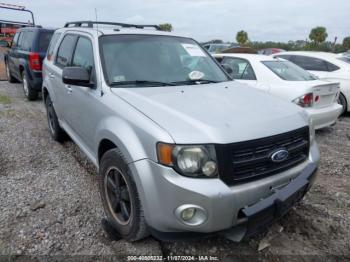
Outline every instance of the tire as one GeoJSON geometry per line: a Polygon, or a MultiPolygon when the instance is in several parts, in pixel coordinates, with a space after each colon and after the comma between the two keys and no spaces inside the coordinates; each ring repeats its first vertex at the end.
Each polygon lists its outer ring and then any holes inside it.
{"type": "Polygon", "coordinates": [[[6,72],[7,78],[9,83],[14,83],[18,82],[16,80],[12,75],[10,69],[7,62],[6,64],[5,62],[6,68],[6,72]]]}
{"type": "Polygon", "coordinates": [[[38,97],[38,92],[32,88],[28,80],[28,77],[26,73],[24,71],[22,74],[22,84],[25,97],[30,101],[33,101],[37,99],[38,97]]]}
{"type": "Polygon", "coordinates": [[[67,136],[64,130],[60,127],[56,113],[54,109],[53,104],[49,95],[48,95],[45,101],[45,105],[46,107],[48,124],[51,137],[56,141],[60,142],[64,142],[65,141],[67,136]]]}
{"type": "Polygon", "coordinates": [[[100,193],[105,213],[109,222],[117,231],[122,237],[128,241],[133,242],[144,238],[149,235],[148,228],[143,214],[143,210],[132,174],[124,158],[119,149],[115,148],[108,151],[102,156],[99,171],[99,181],[100,193]],[[113,183],[108,182],[113,180],[113,183]]]}
{"type": "Polygon", "coordinates": [[[347,109],[348,107],[347,102],[345,97],[341,92],[338,99],[338,103],[343,106],[343,111],[342,109],[341,115],[345,113],[346,111],[347,113],[347,109]]]}

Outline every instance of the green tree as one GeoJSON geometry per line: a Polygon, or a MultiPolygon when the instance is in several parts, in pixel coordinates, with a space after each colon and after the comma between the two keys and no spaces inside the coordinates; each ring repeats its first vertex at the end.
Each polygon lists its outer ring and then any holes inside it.
{"type": "Polygon", "coordinates": [[[350,50],[350,35],[349,37],[345,37],[343,40],[343,46],[346,50],[350,50]]]}
{"type": "Polygon", "coordinates": [[[326,28],[324,27],[319,26],[312,29],[309,35],[310,40],[311,40],[317,45],[321,43],[325,42],[326,38],[327,40],[328,35],[326,31],[326,28]]]}
{"type": "Polygon", "coordinates": [[[248,42],[248,36],[247,32],[246,32],[242,30],[238,32],[237,32],[236,36],[236,40],[239,44],[243,46],[244,45],[248,42]]]}
{"type": "Polygon", "coordinates": [[[166,23],[164,24],[160,24],[159,26],[162,31],[171,32],[173,29],[172,25],[170,23],[166,23]]]}

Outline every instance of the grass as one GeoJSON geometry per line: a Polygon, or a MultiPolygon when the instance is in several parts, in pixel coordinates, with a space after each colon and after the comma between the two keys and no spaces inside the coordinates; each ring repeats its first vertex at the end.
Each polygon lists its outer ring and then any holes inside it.
{"type": "Polygon", "coordinates": [[[0,94],[0,104],[10,104],[11,103],[11,99],[8,97],[0,94]]]}

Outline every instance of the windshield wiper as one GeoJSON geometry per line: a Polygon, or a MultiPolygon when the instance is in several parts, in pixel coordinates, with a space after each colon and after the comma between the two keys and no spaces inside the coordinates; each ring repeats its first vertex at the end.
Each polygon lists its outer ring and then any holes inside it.
{"type": "Polygon", "coordinates": [[[134,80],[132,81],[124,81],[114,82],[110,83],[110,86],[113,87],[128,85],[138,85],[155,86],[172,86],[176,85],[174,83],[162,82],[157,81],[139,80],[134,80]]]}
{"type": "Polygon", "coordinates": [[[170,82],[173,84],[180,85],[184,84],[182,85],[200,84],[215,83],[219,83],[219,81],[210,80],[204,79],[201,79],[197,80],[188,80],[182,81],[170,82]]]}

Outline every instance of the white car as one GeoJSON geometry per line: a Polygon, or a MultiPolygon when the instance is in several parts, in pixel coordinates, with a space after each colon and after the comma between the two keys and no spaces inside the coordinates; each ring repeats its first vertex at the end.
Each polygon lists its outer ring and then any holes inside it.
{"type": "Polygon", "coordinates": [[[341,91],[338,102],[343,105],[343,112],[350,112],[350,61],[349,57],[335,54],[331,53],[322,52],[300,51],[295,51],[291,52],[283,52],[273,55],[273,57],[278,57],[286,59],[294,63],[320,78],[320,79],[332,81],[339,82],[341,91]]]}
{"type": "Polygon", "coordinates": [[[342,110],[342,106],[337,103],[339,92],[339,83],[319,80],[311,74],[298,66],[284,59],[276,59],[269,56],[250,54],[218,54],[214,56],[228,71],[232,77],[238,81],[280,97],[286,100],[296,103],[305,109],[313,120],[316,129],[327,127],[335,123],[342,110]]]}

